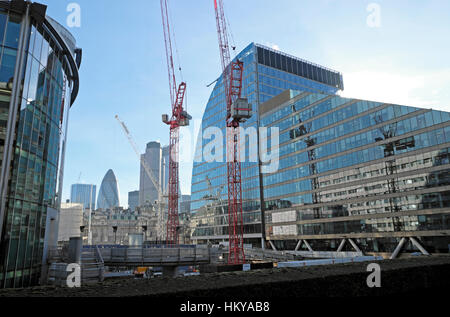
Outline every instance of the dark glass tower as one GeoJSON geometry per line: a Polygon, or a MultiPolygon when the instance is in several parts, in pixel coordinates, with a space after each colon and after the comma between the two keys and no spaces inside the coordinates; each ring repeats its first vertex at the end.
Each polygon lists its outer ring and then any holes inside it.
{"type": "Polygon", "coordinates": [[[78,70],[81,60],[81,49],[76,49],[74,37],[59,24],[45,15],[46,6],[23,1],[0,1],[0,157],[1,161],[0,188],[0,287],[22,287],[37,284],[41,271],[41,267],[46,258],[46,250],[56,243],[57,236],[58,216],[61,200],[64,158],[69,110],[76,98],[79,85],[78,70]]]}

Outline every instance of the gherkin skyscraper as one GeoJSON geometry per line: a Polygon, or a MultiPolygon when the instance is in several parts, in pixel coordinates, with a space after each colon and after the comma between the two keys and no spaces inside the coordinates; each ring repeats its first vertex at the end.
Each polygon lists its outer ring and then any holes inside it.
{"type": "Polygon", "coordinates": [[[98,209],[109,209],[115,207],[119,207],[120,204],[119,199],[119,194],[118,183],[114,173],[110,168],[104,177],[100,187],[98,199],[97,204],[98,209]]]}

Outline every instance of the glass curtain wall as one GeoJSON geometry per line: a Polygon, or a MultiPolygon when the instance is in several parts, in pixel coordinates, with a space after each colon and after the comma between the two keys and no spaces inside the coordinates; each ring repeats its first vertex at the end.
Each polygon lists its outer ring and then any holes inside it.
{"type": "MultiPolygon", "coordinates": [[[[24,76],[16,135],[6,207],[6,215],[3,232],[0,268],[0,280],[3,287],[20,287],[36,284],[40,273],[46,221],[47,207],[58,209],[60,201],[57,195],[59,185],[57,176],[60,170],[65,142],[70,99],[70,85],[65,67],[62,62],[62,51],[47,31],[33,23],[29,32],[24,76]],[[63,102],[63,91],[67,94],[63,102]]],[[[19,20],[10,15],[0,14],[0,32],[2,36],[2,56],[1,81],[8,79],[14,68],[13,62],[18,40],[18,33],[20,29],[19,20]]],[[[2,120],[7,102],[2,92],[1,114],[2,120]]]]}

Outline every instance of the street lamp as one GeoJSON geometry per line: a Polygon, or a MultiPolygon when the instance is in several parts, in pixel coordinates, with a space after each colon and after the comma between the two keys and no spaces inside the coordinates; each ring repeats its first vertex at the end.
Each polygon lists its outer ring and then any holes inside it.
{"type": "Polygon", "coordinates": [[[116,244],[116,235],[118,227],[116,226],[112,226],[114,234],[114,244],[116,244]]]}
{"type": "Polygon", "coordinates": [[[147,225],[142,225],[143,232],[144,234],[144,238],[143,236],[144,243],[146,241],[146,237],[147,229],[148,229],[147,225]]]}

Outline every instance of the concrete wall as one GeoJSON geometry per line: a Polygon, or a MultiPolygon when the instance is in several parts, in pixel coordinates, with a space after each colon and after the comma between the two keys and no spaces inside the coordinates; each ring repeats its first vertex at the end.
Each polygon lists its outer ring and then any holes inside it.
{"type": "Polygon", "coordinates": [[[60,212],[59,221],[58,241],[68,241],[72,237],[80,237],[81,235],[80,228],[83,224],[83,204],[79,203],[62,203],[60,212]]]}

